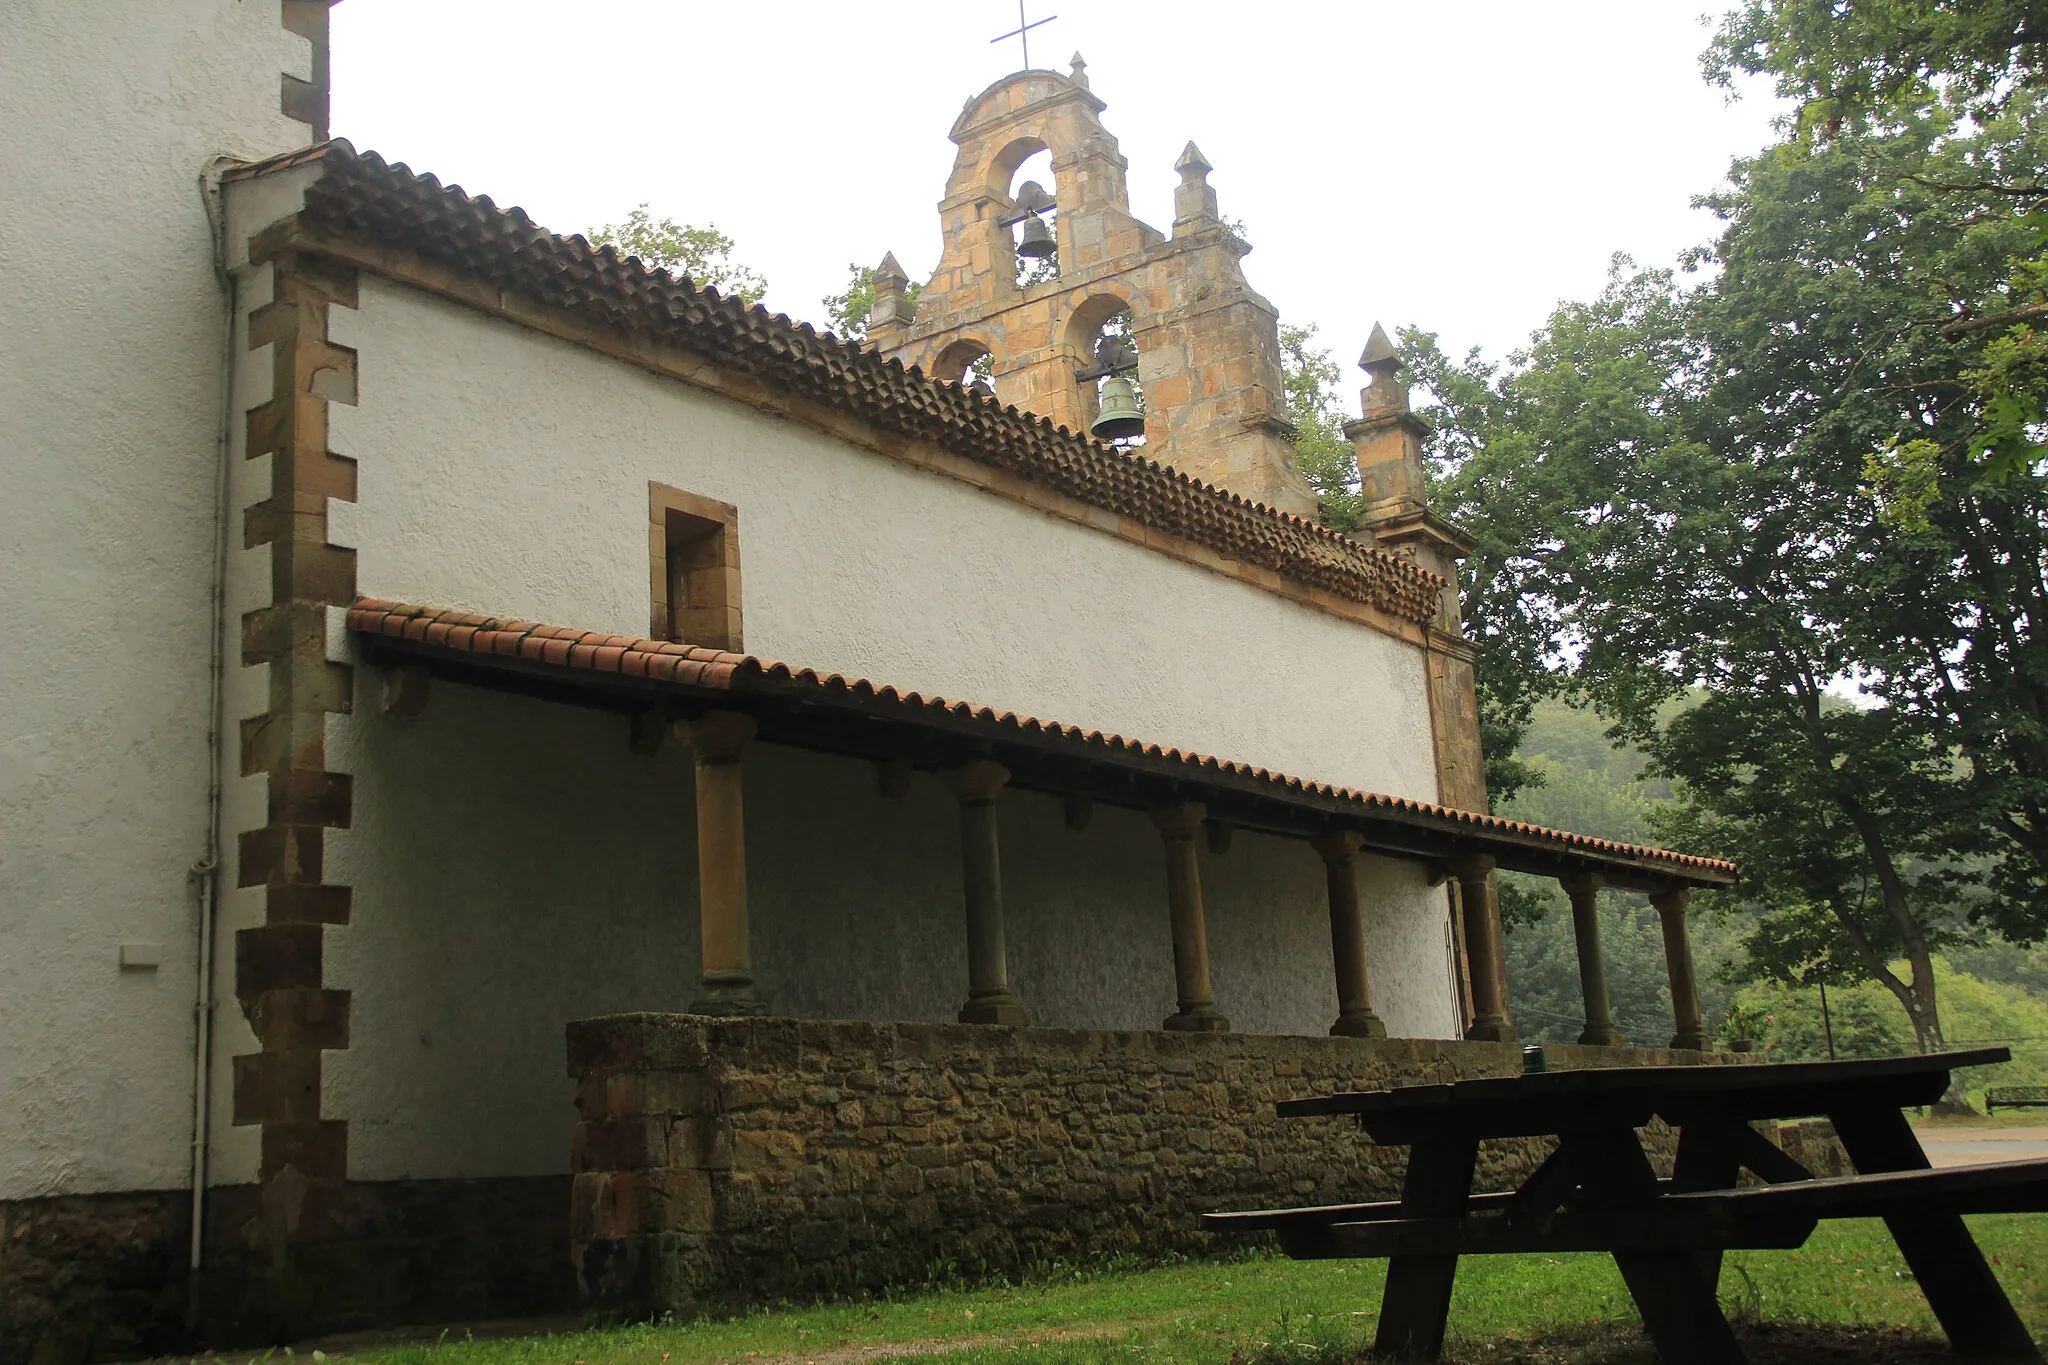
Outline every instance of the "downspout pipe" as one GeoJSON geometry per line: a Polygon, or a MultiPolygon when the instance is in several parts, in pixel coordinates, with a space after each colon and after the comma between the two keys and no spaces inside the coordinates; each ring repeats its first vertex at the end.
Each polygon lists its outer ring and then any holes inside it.
{"type": "Polygon", "coordinates": [[[234,350],[238,301],[236,284],[229,262],[221,173],[234,159],[218,157],[199,176],[199,189],[211,232],[214,267],[224,302],[223,339],[220,365],[221,415],[217,438],[213,511],[214,558],[211,584],[207,748],[207,826],[203,853],[188,872],[195,900],[197,926],[190,1168],[190,1200],[185,1322],[188,1332],[196,1330],[201,1318],[206,1200],[209,1173],[216,945],[223,838],[223,754],[227,613],[226,575],[228,570],[233,406],[234,350]]]}

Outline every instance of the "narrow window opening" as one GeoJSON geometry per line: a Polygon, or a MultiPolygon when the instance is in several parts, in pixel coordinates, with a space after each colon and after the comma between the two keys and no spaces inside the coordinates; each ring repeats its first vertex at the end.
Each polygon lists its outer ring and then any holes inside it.
{"type": "Polygon", "coordinates": [[[743,653],[743,643],[736,508],[660,485],[650,485],[650,518],[653,601],[652,632],[657,638],[743,653]]]}

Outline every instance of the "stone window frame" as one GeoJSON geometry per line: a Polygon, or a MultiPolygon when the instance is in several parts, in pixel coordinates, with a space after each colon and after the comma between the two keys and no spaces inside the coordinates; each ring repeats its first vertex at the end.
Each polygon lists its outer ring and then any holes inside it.
{"type": "Polygon", "coordinates": [[[655,482],[649,482],[650,638],[744,653],[738,510],[731,504],[655,482]]]}

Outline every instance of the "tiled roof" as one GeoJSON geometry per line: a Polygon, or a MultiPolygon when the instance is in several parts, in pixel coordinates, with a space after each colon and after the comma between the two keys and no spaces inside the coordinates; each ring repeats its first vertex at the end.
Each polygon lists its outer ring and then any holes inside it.
{"type": "Polygon", "coordinates": [[[1401,556],[1357,543],[1313,522],[1251,502],[1144,457],[1096,442],[968,387],[942,382],[827,333],[675,278],[581,239],[548,234],[518,208],[506,209],[338,140],[229,171],[232,180],[319,162],[324,172],[307,192],[301,220],[336,233],[394,247],[505,292],[634,335],[659,340],[823,406],[857,416],[878,427],[1011,473],[1146,527],[1179,536],[1226,557],[1420,624],[1434,620],[1443,580],[1401,556]]]}
{"type": "Polygon", "coordinates": [[[348,628],[362,636],[405,642],[448,653],[498,657],[568,671],[641,679],[693,689],[744,692],[757,680],[827,697],[832,694],[880,700],[910,715],[946,716],[987,728],[993,738],[1005,733],[1050,739],[1099,752],[1102,756],[1135,755],[1182,765],[1198,780],[1205,775],[1227,776],[1268,788],[1273,796],[1309,795],[1350,805],[1365,813],[1398,813],[1447,830],[1531,840],[1595,861],[1611,859],[1669,867],[1679,880],[1727,884],[1739,874],[1733,863],[1607,840],[1403,798],[1309,781],[1254,766],[974,704],[717,649],[362,598],[348,610],[348,628]]]}

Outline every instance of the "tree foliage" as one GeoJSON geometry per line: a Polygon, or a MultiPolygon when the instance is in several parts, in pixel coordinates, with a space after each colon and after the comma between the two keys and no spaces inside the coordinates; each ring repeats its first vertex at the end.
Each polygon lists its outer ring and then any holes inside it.
{"type": "Polygon", "coordinates": [[[2001,110],[2014,91],[2040,86],[2048,41],[2048,5],[2039,0],[1745,0],[1722,24],[1703,62],[1709,79],[1728,86],[1737,73],[1771,76],[1780,95],[1798,103],[1798,132],[1832,137],[1847,127],[1880,119],[1897,106],[1940,100],[1987,116],[2001,110]]]}
{"type": "MultiPolygon", "coordinates": [[[[1710,257],[1722,274],[1700,297],[1694,327],[1713,362],[1696,427],[1713,432],[1726,469],[1767,454],[1769,465],[1739,477],[1762,538],[1725,520],[1715,539],[1779,557],[1778,571],[1751,578],[1781,616],[1774,658],[1800,658],[1816,698],[1802,703],[1801,733],[1868,759],[1841,781],[1901,805],[1928,859],[1968,869],[1927,874],[1932,895],[1952,902],[1964,884],[1996,892],[1971,906],[2012,934],[2033,935],[2048,927],[2043,879],[2048,867],[2047,659],[2036,631],[2048,586],[2047,499],[2037,428],[2019,414],[2040,409],[2042,376],[2021,354],[2033,339],[1978,331],[1951,338],[1926,324],[1965,298],[1997,290],[2042,244],[2043,225],[2005,200],[1988,203],[1930,186],[1958,182],[1988,160],[2032,176],[2048,164],[2048,145],[2037,133],[2040,94],[2022,90],[1981,129],[1960,128],[1936,112],[1743,163],[1734,189],[1709,201],[1729,224],[1710,257]],[[1853,677],[1876,705],[1830,716],[1816,694],[1831,678],[1853,677]]],[[[1710,574],[1700,588],[1732,594],[1750,584],[1710,574]]]]}
{"type": "Polygon", "coordinates": [[[1542,776],[1515,756],[1535,703],[1567,687],[1565,650],[1575,637],[1571,615],[1579,590],[1599,593],[1598,545],[1615,534],[1605,496],[1623,466],[1647,452],[1684,447],[1670,378],[1689,364],[1675,285],[1667,272],[1628,273],[1626,260],[1617,258],[1608,289],[1594,303],[1564,305],[1506,368],[1486,362],[1475,352],[1456,362],[1443,353],[1432,335],[1408,328],[1400,331],[1401,352],[1415,378],[1434,397],[1419,413],[1434,428],[1429,444],[1435,506],[1471,531],[1478,545],[1463,565],[1461,586],[1467,635],[1477,641],[1481,731],[1489,790],[1497,804],[1542,776]]]}
{"type": "Polygon", "coordinates": [[[1298,326],[1282,324],[1279,331],[1283,376],[1289,419],[1295,430],[1293,449],[1296,462],[1317,498],[1320,520],[1333,529],[1349,532],[1357,527],[1361,509],[1356,452],[1342,431],[1346,414],[1339,386],[1340,368],[1327,350],[1315,345],[1317,330],[1313,325],[1298,326]]]}
{"type": "MultiPolygon", "coordinates": [[[[1828,1034],[1832,1032],[1836,1058],[1886,1057],[1914,1048],[1914,1039],[1885,991],[1873,981],[1830,988],[1827,1017],[1823,1019],[1817,986],[1761,981],[1739,989],[1734,1000],[1753,1021],[1753,1037],[1769,1059],[1793,1061],[1823,1060],[1829,1056],[1828,1034]]],[[[2048,1084],[2048,995],[1969,972],[1945,956],[1934,959],[1933,969],[1940,984],[1946,1035],[1953,1044],[2010,1043],[2014,1055],[2011,1063],[1966,1069],[1958,1073],[1959,1086],[1975,1100],[1987,1085],[2048,1084]]]]}
{"type": "MultiPolygon", "coordinates": [[[[1550,699],[1534,708],[1521,755],[1543,778],[1497,806],[1504,815],[1626,842],[1654,841],[1656,812],[1673,800],[1669,784],[1651,771],[1645,755],[1607,739],[1607,723],[1593,711],[1550,699]]],[[[1555,881],[1504,873],[1501,882],[1513,1014],[1519,1035],[1536,1042],[1576,1042],[1584,1023],[1583,997],[1569,902],[1555,881]]],[[[1627,1043],[1664,1047],[1672,1036],[1673,1020],[1659,918],[1642,894],[1609,889],[1599,897],[1602,944],[1613,1016],[1627,1043]]],[[[1740,925],[1714,917],[1696,917],[1692,936],[1704,1019],[1720,1018],[1732,997],[1725,969],[1740,953],[1740,925]]]]}
{"type": "Polygon", "coordinates": [[[2037,366],[2027,339],[1941,332],[1962,300],[1999,292],[2040,248],[2039,227],[2021,205],[1946,190],[1985,164],[2032,177],[2043,169],[2034,92],[2018,90],[1979,128],[1932,113],[1774,148],[1736,165],[1730,188],[1706,201],[1725,224],[1715,244],[1689,261],[1713,272],[1689,288],[1672,272],[1617,269],[1599,300],[1562,307],[1506,367],[1446,360],[1425,336],[1403,335],[1416,370],[1434,392],[1441,503],[1481,537],[1464,586],[1497,706],[1568,684],[1594,698],[1686,798],[1662,829],[1671,840],[1744,862],[1744,885],[1724,897],[1758,916],[1750,947],[1758,970],[1792,981],[1820,973],[1880,981],[1905,1010],[1923,1047],[1940,1044],[1932,954],[1976,920],[2025,936],[2048,928],[2041,816],[2048,806],[2043,649],[2035,635],[2047,579],[2037,366]]]}
{"type": "Polygon", "coordinates": [[[623,222],[597,228],[588,235],[592,246],[608,246],[625,255],[638,257],[644,265],[684,278],[698,287],[712,287],[752,305],[766,293],[767,281],[758,273],[732,259],[736,243],[713,225],[693,226],[667,218],[655,219],[645,202],[634,209],[623,222]]]}

